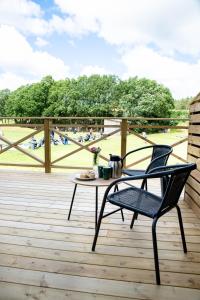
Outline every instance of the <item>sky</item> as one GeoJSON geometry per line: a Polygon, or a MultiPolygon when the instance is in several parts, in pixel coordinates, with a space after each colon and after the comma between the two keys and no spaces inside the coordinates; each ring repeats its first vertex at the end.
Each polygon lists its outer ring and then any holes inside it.
{"type": "Polygon", "coordinates": [[[174,98],[177,99],[194,96],[200,91],[200,0],[0,0],[0,89],[8,88],[13,90],[22,85],[38,81],[46,75],[52,75],[55,80],[67,78],[75,78],[81,75],[104,74],[114,74],[124,80],[135,76],[153,79],[169,88],[174,98]]]}

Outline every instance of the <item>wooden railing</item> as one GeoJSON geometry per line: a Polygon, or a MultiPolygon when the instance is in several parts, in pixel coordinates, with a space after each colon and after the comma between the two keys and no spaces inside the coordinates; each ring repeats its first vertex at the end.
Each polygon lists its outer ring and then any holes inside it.
{"type": "MultiPolygon", "coordinates": [[[[91,118],[84,117],[62,118],[16,118],[0,118],[0,127],[2,132],[4,132],[6,127],[13,128],[13,133],[16,128],[26,128],[32,131],[24,136],[14,141],[13,141],[0,132],[0,143],[3,144],[0,154],[0,158],[4,154],[12,149],[18,150],[30,159],[34,160],[34,163],[22,163],[18,161],[12,162],[7,159],[4,161],[0,161],[0,166],[25,167],[37,167],[45,169],[45,173],[50,173],[52,168],[79,169],[89,169],[90,167],[67,165],[58,165],[57,163],[83,150],[90,151],[90,147],[116,134],[120,134],[120,139],[121,149],[120,153],[123,158],[127,151],[127,136],[131,134],[151,145],[155,144],[155,142],[148,138],[143,137],[142,134],[138,133],[136,129],[143,129],[143,130],[156,128],[160,130],[173,129],[188,129],[188,126],[174,126],[152,125],[149,124],[145,125],[133,125],[133,121],[143,121],[147,122],[176,120],[181,121],[188,121],[188,119],[148,118],[103,118],[99,117],[91,118]],[[52,147],[50,135],[50,131],[54,131],[54,133],[63,137],[67,137],[70,142],[78,146],[79,147],[59,157],[53,159],[51,153],[52,147]],[[84,129],[93,128],[96,132],[104,130],[104,133],[100,135],[94,140],[84,143],[77,141],[77,139],[66,134],[65,131],[61,131],[61,128],[68,131],[71,127],[84,129]],[[40,157],[28,149],[24,149],[21,144],[37,134],[41,134],[42,131],[45,140],[44,149],[44,156],[40,157]],[[105,134],[105,132],[109,127],[109,132],[105,134]],[[113,124],[107,124],[104,122],[110,122],[113,124]]],[[[148,155],[131,163],[126,167],[130,167],[138,164],[148,159],[150,155],[148,155]]],[[[185,137],[180,140],[175,142],[170,146],[175,147],[187,141],[187,137],[185,137]]],[[[182,156],[182,154],[178,155],[172,152],[172,155],[182,162],[186,161],[182,156]]],[[[100,158],[106,162],[108,161],[108,157],[100,153],[100,158]]],[[[138,148],[136,144],[134,148],[138,148]]]]}

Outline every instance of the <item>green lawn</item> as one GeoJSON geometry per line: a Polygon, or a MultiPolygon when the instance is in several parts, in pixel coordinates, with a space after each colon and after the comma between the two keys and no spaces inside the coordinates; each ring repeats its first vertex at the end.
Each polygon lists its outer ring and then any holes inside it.
{"type": "MultiPolygon", "coordinates": [[[[92,166],[92,153],[85,150],[83,150],[65,159],[58,162],[57,165],[66,166],[78,166],[82,167],[87,166],[92,166]]],[[[172,144],[176,142],[182,138],[187,137],[187,130],[180,130],[178,131],[174,131],[167,133],[163,133],[149,134],[147,138],[158,144],[172,144]]],[[[120,155],[120,135],[115,135],[104,140],[94,145],[101,147],[101,154],[108,158],[110,153],[120,155]]],[[[32,164],[37,162],[27,156],[16,149],[13,148],[0,155],[0,162],[6,163],[28,163],[32,164]]],[[[29,134],[35,130],[27,128],[3,127],[3,136],[12,141],[16,141],[24,136],[29,134]]],[[[56,159],[78,148],[78,146],[72,143],[68,145],[52,145],[52,160],[56,159]]],[[[129,134],[127,138],[127,151],[138,148],[149,144],[138,138],[131,134],[129,134]]],[[[39,148],[35,150],[28,149],[28,140],[23,143],[22,146],[31,153],[39,157],[44,161],[44,147],[39,148]]],[[[174,148],[174,153],[175,153],[183,158],[186,158],[187,152],[187,143],[184,143],[174,148]]],[[[141,158],[149,154],[148,150],[144,152],[139,155],[138,153],[134,155],[133,161],[141,158]]],[[[181,162],[173,157],[169,159],[169,163],[176,163],[181,162]]],[[[34,136],[38,140],[43,137],[43,132],[42,132],[34,136]]],[[[77,138],[80,134],[79,132],[75,135],[72,133],[68,133],[70,137],[77,138]]],[[[137,167],[145,167],[148,161],[139,165],[137,167]]],[[[99,163],[104,165],[107,163],[100,159],[99,163]]],[[[127,162],[128,163],[132,162],[129,159],[127,162]]],[[[81,133],[81,135],[85,135],[85,133],[81,133]]],[[[82,144],[86,145],[87,143],[82,144]]]]}

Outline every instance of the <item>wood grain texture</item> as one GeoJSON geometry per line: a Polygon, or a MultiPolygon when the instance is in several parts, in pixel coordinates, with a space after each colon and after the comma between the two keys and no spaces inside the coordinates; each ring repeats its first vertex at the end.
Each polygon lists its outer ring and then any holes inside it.
{"type": "Polygon", "coordinates": [[[191,104],[190,107],[190,121],[188,133],[189,133],[188,142],[188,153],[187,158],[188,162],[195,162],[197,165],[197,170],[193,171],[189,177],[186,185],[185,194],[185,199],[186,201],[189,205],[194,210],[196,214],[200,216],[200,92],[194,99],[191,104]]]}
{"type": "MultiPolygon", "coordinates": [[[[183,253],[176,211],[172,210],[158,222],[157,232],[162,285],[158,287],[155,283],[154,265],[151,234],[151,220],[140,215],[131,231],[129,227],[132,214],[124,210],[125,220],[123,224],[119,212],[104,219],[95,254],[90,251],[94,233],[94,219],[95,193],[93,187],[80,186],[75,199],[70,222],[66,219],[73,191],[73,185],[70,180],[70,176],[66,174],[51,174],[24,172],[7,172],[2,170],[0,174],[0,300],[22,300],[26,299],[51,300],[57,299],[84,300],[97,300],[162,299],[170,300],[189,299],[200,300],[200,220],[188,206],[186,202],[180,201],[182,211],[188,250],[187,255],[183,253]]],[[[158,183],[152,180],[151,187],[155,193],[159,193],[158,183]]],[[[98,194],[101,200],[106,187],[101,187],[98,194]]],[[[194,186],[196,178],[192,177],[189,182],[190,186],[194,186]]]]}

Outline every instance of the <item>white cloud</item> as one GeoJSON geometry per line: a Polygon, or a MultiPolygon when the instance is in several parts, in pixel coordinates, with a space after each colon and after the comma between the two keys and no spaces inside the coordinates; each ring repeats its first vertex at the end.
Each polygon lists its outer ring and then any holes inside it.
{"type": "Polygon", "coordinates": [[[59,16],[55,15],[54,14],[49,22],[49,28],[51,32],[56,31],[59,33],[61,33],[65,32],[73,36],[83,35],[86,34],[97,31],[98,26],[94,20],[92,19],[90,20],[86,18],[88,17],[79,18],[81,17],[69,18],[71,17],[64,18],[64,19],[59,16]]]}
{"type": "Polygon", "coordinates": [[[34,2],[30,0],[1,0],[0,3],[0,23],[6,25],[14,26],[17,29],[24,33],[29,34],[29,33],[39,35],[43,35],[49,32],[49,27],[48,22],[43,19],[42,16],[42,11],[39,5],[34,2]]]}
{"type": "MultiPolygon", "coordinates": [[[[194,95],[199,91],[200,65],[200,0],[142,0],[138,1],[128,0],[53,0],[60,9],[59,15],[54,14],[47,20],[39,4],[34,0],[0,0],[0,26],[0,39],[1,43],[0,50],[0,87],[12,87],[39,79],[47,74],[51,74],[56,79],[63,78],[69,75],[69,69],[62,60],[44,51],[35,51],[24,36],[35,35],[35,44],[39,47],[46,47],[48,35],[55,33],[65,33],[72,36],[72,40],[65,41],[73,45],[76,36],[94,34],[115,46],[127,71],[124,76],[144,76],[158,81],[169,87],[176,98],[194,95]],[[194,64],[187,62],[187,55],[194,60],[194,64]]],[[[80,74],[108,74],[107,70],[98,65],[98,60],[95,65],[81,66],[80,74]]]]}
{"type": "Polygon", "coordinates": [[[198,0],[142,0],[138,1],[126,0],[83,0],[54,0],[63,13],[67,14],[66,19],[54,16],[54,23],[52,20],[52,25],[55,30],[65,31],[71,34],[85,34],[91,32],[96,32],[99,36],[104,38],[109,43],[117,45],[133,45],[137,44],[147,45],[152,43],[166,53],[170,54],[173,50],[185,53],[200,54],[200,39],[197,37],[200,36],[200,4],[198,0]]]}
{"type": "Polygon", "coordinates": [[[35,43],[38,47],[44,47],[50,43],[46,40],[40,37],[37,37],[35,43]]]}
{"type": "Polygon", "coordinates": [[[103,74],[107,74],[111,73],[109,72],[104,68],[97,65],[85,65],[87,66],[82,66],[80,73],[80,75],[84,75],[89,76],[94,74],[105,75],[103,74]]]}
{"type": "Polygon", "coordinates": [[[126,67],[128,71],[124,74],[124,78],[137,76],[146,78],[153,79],[163,84],[170,89],[174,97],[178,99],[183,97],[190,96],[195,96],[199,91],[200,65],[200,59],[196,64],[192,64],[180,61],[176,61],[175,59],[159,54],[152,50],[148,48],[144,47],[137,47],[131,50],[127,50],[122,56],[122,61],[126,67]]]}
{"type": "Polygon", "coordinates": [[[17,78],[16,82],[23,84],[26,82],[40,80],[42,77],[51,74],[53,78],[58,79],[64,78],[69,75],[69,67],[65,65],[61,59],[51,55],[49,53],[42,51],[34,51],[23,35],[18,32],[15,28],[8,26],[0,26],[0,38],[1,42],[0,53],[0,67],[1,71],[0,80],[1,78],[0,87],[6,82],[6,78],[11,77],[11,82],[7,81],[8,85],[3,88],[12,88],[14,84],[13,81],[17,78]]]}
{"type": "Polygon", "coordinates": [[[122,62],[127,70],[125,76],[140,76],[154,79],[170,88],[175,98],[177,98],[195,95],[199,90],[200,66],[200,4],[199,0],[142,0],[138,1],[128,0],[75,0],[53,0],[57,5],[65,16],[63,19],[59,19],[59,28],[71,34],[78,35],[88,34],[94,32],[108,43],[116,46],[122,62]],[[187,55],[194,60],[193,64],[188,62],[187,55]],[[71,24],[70,27],[65,24],[71,24]]]}
{"type": "Polygon", "coordinates": [[[35,81],[33,80],[28,80],[23,77],[13,73],[7,72],[6,73],[0,74],[0,90],[2,89],[9,88],[10,90],[14,90],[20,86],[23,85],[29,84],[35,81]]]}

